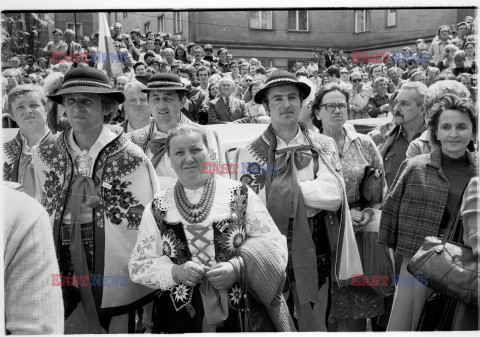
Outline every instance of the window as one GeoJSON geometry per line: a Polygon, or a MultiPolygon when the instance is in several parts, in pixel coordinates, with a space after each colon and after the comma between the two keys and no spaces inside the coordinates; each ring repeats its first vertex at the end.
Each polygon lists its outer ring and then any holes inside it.
{"type": "Polygon", "coordinates": [[[181,12],[175,12],[173,13],[174,17],[173,19],[174,27],[174,34],[181,33],[182,31],[182,17],[181,12]]]}
{"type": "Polygon", "coordinates": [[[308,11],[304,10],[303,11],[299,10],[294,10],[296,11],[288,11],[288,30],[304,31],[308,31],[308,11]]]}
{"type": "Polygon", "coordinates": [[[67,22],[66,25],[66,29],[69,29],[75,32],[76,34],[76,36],[83,36],[82,28],[82,24],[81,23],[77,23],[76,26],[76,31],[75,28],[75,24],[73,23],[67,22]]]}
{"type": "Polygon", "coordinates": [[[296,60],[291,60],[291,59],[287,61],[287,69],[288,71],[292,71],[296,64],[296,60]]]}
{"type": "Polygon", "coordinates": [[[165,32],[164,18],[163,14],[162,16],[158,16],[157,19],[157,26],[158,32],[165,32]]]}
{"type": "Polygon", "coordinates": [[[261,64],[264,68],[269,68],[273,66],[273,59],[259,59],[259,60],[261,64]]]}
{"type": "Polygon", "coordinates": [[[397,12],[397,10],[387,10],[387,27],[396,26],[397,12]]]}
{"type": "Polygon", "coordinates": [[[272,24],[272,11],[250,11],[250,28],[255,29],[272,29],[273,25],[272,24]]]}
{"type": "Polygon", "coordinates": [[[149,21],[145,23],[144,26],[144,30],[145,34],[149,31],[151,30],[150,25],[150,21],[149,21]]]}
{"type": "Polygon", "coordinates": [[[128,16],[128,12],[123,12],[123,18],[126,18],[128,16]]]}
{"type": "Polygon", "coordinates": [[[355,13],[355,33],[365,32],[368,31],[369,21],[369,11],[367,10],[356,10],[355,13]]]}

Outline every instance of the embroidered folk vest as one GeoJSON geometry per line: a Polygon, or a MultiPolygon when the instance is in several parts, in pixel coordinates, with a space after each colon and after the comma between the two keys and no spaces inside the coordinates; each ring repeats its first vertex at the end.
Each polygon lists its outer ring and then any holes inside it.
{"type": "MultiPolygon", "coordinates": [[[[214,244],[216,262],[226,262],[235,256],[236,249],[241,245],[246,238],[246,230],[245,219],[247,204],[248,188],[244,185],[234,190],[234,198],[230,205],[231,214],[229,218],[211,224],[214,232],[214,241],[209,243],[214,244]]],[[[173,263],[178,265],[183,264],[192,259],[192,255],[190,251],[184,229],[182,223],[170,223],[165,220],[166,213],[160,208],[160,199],[155,198],[152,203],[152,211],[158,228],[161,234],[162,240],[163,253],[171,259],[173,263]]],[[[180,310],[191,303],[194,288],[183,284],[179,284],[166,291],[169,296],[176,311],[180,310]]],[[[241,289],[240,284],[235,283],[228,290],[229,308],[238,310],[238,303],[241,289]]]]}

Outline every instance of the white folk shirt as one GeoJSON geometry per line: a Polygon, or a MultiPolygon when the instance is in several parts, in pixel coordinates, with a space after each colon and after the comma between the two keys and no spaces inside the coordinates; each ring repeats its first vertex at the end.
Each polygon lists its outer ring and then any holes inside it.
{"type": "MultiPolygon", "coordinates": [[[[108,144],[115,139],[117,135],[111,131],[109,127],[103,124],[103,128],[99,136],[94,144],[87,153],[88,159],[88,165],[85,170],[79,171],[77,165],[78,159],[83,156],[82,151],[74,140],[73,131],[72,129],[67,136],[67,143],[68,151],[74,162],[74,175],[83,175],[92,179],[94,164],[100,151],[108,144]]],[[[86,207],[82,207],[82,212],[79,219],[80,223],[88,223],[93,221],[91,208],[86,207]]],[[[64,214],[63,223],[70,224],[71,222],[71,214],[70,210],[66,209],[64,214]]]]}
{"type": "MultiPolygon", "coordinates": [[[[342,203],[343,190],[342,187],[336,178],[322,162],[319,157],[319,166],[316,179],[314,175],[314,160],[312,159],[307,167],[298,171],[297,170],[299,183],[301,188],[305,204],[307,207],[307,217],[311,217],[323,210],[334,211],[338,210],[342,203]]],[[[303,133],[298,129],[296,137],[287,144],[277,136],[277,144],[276,151],[286,148],[310,144],[303,133]]],[[[313,133],[308,131],[310,139],[313,139],[313,133]]]]}
{"type": "MultiPolygon", "coordinates": [[[[170,185],[176,183],[177,175],[173,168],[171,161],[167,153],[166,153],[162,157],[159,163],[155,169],[156,174],[159,179],[161,187],[164,188],[170,185]]],[[[153,123],[153,129],[154,127],[152,139],[159,139],[166,138],[167,134],[162,132],[157,129],[156,123],[153,123]]],[[[153,158],[153,154],[148,146],[145,152],[148,158],[151,159],[153,158]]]]}

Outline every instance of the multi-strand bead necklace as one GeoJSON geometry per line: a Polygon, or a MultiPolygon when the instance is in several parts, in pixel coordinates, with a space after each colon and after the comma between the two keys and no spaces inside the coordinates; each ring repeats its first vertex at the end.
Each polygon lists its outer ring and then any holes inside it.
{"type": "Polygon", "coordinates": [[[176,205],[178,210],[180,214],[184,219],[190,223],[199,223],[205,220],[209,214],[211,210],[213,204],[213,200],[215,193],[215,180],[213,176],[210,176],[205,184],[203,193],[198,203],[194,204],[189,201],[186,195],[182,184],[178,180],[174,189],[174,196],[176,205]]]}

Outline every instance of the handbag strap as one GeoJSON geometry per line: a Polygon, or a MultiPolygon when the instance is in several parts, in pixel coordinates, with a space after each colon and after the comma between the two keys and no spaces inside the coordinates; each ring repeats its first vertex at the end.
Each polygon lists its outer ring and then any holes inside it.
{"type": "Polygon", "coordinates": [[[442,239],[442,246],[445,246],[448,238],[449,240],[450,235],[455,235],[460,215],[460,209],[465,191],[469,183],[469,180],[465,185],[459,198],[456,205],[449,222],[446,230],[442,239]]]}

